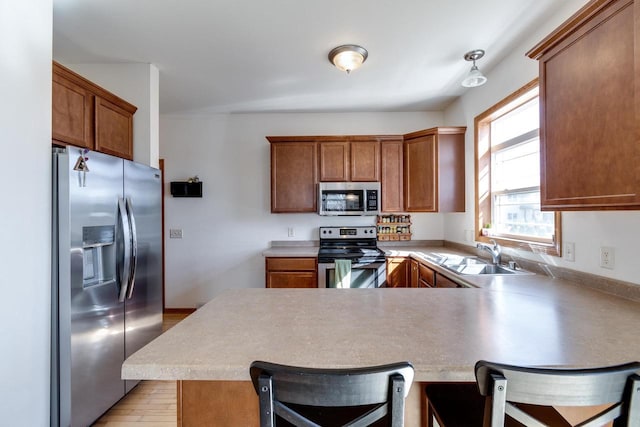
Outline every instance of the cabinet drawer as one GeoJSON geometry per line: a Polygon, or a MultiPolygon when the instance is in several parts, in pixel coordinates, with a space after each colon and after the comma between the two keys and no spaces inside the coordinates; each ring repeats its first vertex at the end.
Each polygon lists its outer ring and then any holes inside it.
{"type": "Polygon", "coordinates": [[[267,279],[266,288],[317,288],[317,276],[315,272],[306,272],[279,271],[275,272],[267,272],[267,279]]]}
{"type": "Polygon", "coordinates": [[[435,282],[434,277],[434,271],[429,268],[423,264],[419,264],[419,275],[420,281],[422,281],[426,282],[429,286],[433,286],[435,282]]]}
{"type": "Polygon", "coordinates": [[[281,258],[266,258],[266,265],[267,271],[316,271],[316,258],[281,258]]]}

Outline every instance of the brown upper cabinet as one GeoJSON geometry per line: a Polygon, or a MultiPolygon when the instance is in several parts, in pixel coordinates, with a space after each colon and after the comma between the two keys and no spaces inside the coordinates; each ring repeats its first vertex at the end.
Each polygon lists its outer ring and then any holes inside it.
{"type": "Polygon", "coordinates": [[[64,145],[72,145],[98,151],[128,159],[133,159],[133,115],[138,108],[65,67],[53,61],[52,90],[52,139],[54,143],[64,145]]]}
{"type": "Polygon", "coordinates": [[[437,127],[404,135],[404,195],[405,211],[410,212],[463,212],[465,208],[465,160],[464,137],[466,127],[437,127]]]}
{"type": "Polygon", "coordinates": [[[464,179],[464,137],[465,127],[439,127],[404,135],[313,136],[267,136],[271,146],[271,213],[294,213],[317,212],[317,182],[381,182],[381,212],[459,212],[465,210],[464,179]]]}
{"type": "Polygon", "coordinates": [[[380,143],[379,138],[372,136],[346,136],[342,137],[318,137],[319,165],[319,181],[324,182],[365,182],[380,181],[380,143]]]}
{"type": "Polygon", "coordinates": [[[640,209],[640,27],[640,4],[631,0],[594,0],[587,4],[562,25],[526,54],[531,58],[539,60],[540,85],[541,210],[585,210],[640,209]]]}
{"type": "Polygon", "coordinates": [[[350,146],[349,141],[329,141],[323,140],[318,143],[319,157],[319,161],[320,181],[333,182],[349,181],[350,146]]]}
{"type": "Polygon", "coordinates": [[[381,208],[382,212],[404,212],[404,208],[403,159],[404,159],[403,150],[404,145],[402,137],[400,135],[394,139],[385,140],[381,142],[380,154],[381,174],[381,208]]]}
{"type": "Polygon", "coordinates": [[[292,213],[317,212],[317,198],[316,194],[317,174],[317,148],[315,142],[296,137],[280,137],[271,136],[267,137],[271,144],[271,213],[292,213]]]}

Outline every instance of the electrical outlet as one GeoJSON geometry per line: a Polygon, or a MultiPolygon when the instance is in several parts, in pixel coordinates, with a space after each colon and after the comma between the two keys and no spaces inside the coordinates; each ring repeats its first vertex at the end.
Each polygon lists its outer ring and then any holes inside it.
{"type": "Polygon", "coordinates": [[[574,262],[575,260],[575,243],[571,242],[565,242],[563,245],[563,258],[567,261],[574,262]]]}
{"type": "Polygon", "coordinates": [[[614,269],[615,261],[615,251],[613,247],[600,247],[600,267],[611,269],[614,269]]]}
{"type": "Polygon", "coordinates": [[[295,237],[295,231],[293,227],[290,227],[287,229],[288,233],[288,237],[295,237]]]}
{"type": "Polygon", "coordinates": [[[183,237],[183,230],[181,229],[170,229],[169,236],[172,239],[182,239],[183,237]]]}

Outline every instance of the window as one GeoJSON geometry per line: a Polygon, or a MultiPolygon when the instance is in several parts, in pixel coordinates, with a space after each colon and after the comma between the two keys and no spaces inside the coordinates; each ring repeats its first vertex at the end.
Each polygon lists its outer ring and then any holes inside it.
{"type": "Polygon", "coordinates": [[[504,246],[512,247],[555,255],[560,255],[560,213],[540,211],[540,162],[538,81],[536,79],[485,112],[475,118],[476,188],[476,235],[479,242],[494,239],[504,246]],[[482,230],[488,227],[488,235],[483,235],[482,230]]]}

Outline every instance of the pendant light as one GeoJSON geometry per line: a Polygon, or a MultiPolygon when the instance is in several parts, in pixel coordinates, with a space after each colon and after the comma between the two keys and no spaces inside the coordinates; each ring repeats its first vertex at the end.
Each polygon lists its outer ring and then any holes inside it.
{"type": "Polygon", "coordinates": [[[360,67],[366,60],[368,56],[367,50],[360,46],[350,44],[336,47],[329,52],[328,58],[331,63],[339,69],[346,72],[348,75],[352,71],[360,67]]]}
{"type": "Polygon", "coordinates": [[[467,87],[477,87],[482,85],[486,83],[487,79],[480,71],[476,65],[476,60],[477,60],[483,57],[485,53],[484,50],[478,49],[466,53],[463,58],[467,61],[473,61],[473,65],[471,69],[466,77],[462,82],[462,86],[467,87]]]}

